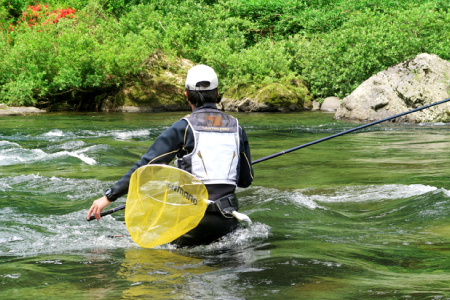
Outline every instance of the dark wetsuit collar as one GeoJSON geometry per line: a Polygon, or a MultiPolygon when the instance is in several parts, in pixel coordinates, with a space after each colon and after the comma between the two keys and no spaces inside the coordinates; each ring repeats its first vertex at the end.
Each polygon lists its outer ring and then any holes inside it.
{"type": "Polygon", "coordinates": [[[206,108],[210,108],[217,109],[217,107],[215,103],[205,102],[207,103],[205,103],[201,106],[200,107],[196,107],[194,110],[194,112],[198,110],[206,108]]]}

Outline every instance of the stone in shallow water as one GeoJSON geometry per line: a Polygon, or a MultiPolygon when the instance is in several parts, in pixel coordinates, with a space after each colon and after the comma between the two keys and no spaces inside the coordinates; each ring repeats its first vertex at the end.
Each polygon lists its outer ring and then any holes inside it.
{"type": "Polygon", "coordinates": [[[321,106],[320,110],[325,111],[335,111],[339,108],[341,101],[341,99],[337,97],[329,97],[325,98],[321,106]]]}

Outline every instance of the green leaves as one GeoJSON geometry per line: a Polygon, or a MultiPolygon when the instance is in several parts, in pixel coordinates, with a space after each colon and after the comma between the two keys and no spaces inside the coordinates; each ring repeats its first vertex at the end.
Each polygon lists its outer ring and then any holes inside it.
{"type": "MultiPolygon", "coordinates": [[[[143,61],[154,51],[155,47],[149,47],[148,40],[149,36],[137,35],[131,32],[123,32],[120,23],[115,19],[107,16],[99,7],[89,6],[76,14],[76,18],[68,20],[62,19],[56,24],[29,27],[24,24],[14,31],[9,43],[4,44],[3,50],[0,54],[0,71],[0,99],[8,104],[23,105],[33,105],[39,100],[50,100],[55,101],[64,96],[70,103],[70,97],[76,98],[77,93],[101,92],[115,89],[119,85],[126,81],[127,76],[139,73],[143,61]]],[[[8,38],[9,32],[3,32],[3,38],[8,38]]]]}
{"type": "Polygon", "coordinates": [[[41,100],[79,102],[80,95],[111,93],[126,82],[134,82],[141,73],[150,56],[157,52],[190,59],[196,63],[210,64],[219,74],[221,92],[234,85],[275,83],[294,78],[305,78],[316,99],[333,95],[344,97],[373,74],[423,52],[434,53],[445,59],[450,59],[450,21],[448,0],[417,0],[413,1],[379,0],[374,1],[340,0],[335,1],[323,0],[306,1],[288,0],[158,0],[69,0],[61,4],[52,0],[47,10],[77,8],[74,19],[61,18],[58,23],[41,26],[15,25],[15,31],[10,30],[11,17],[18,20],[29,1],[0,1],[0,102],[31,105],[41,100]]]}
{"type": "Polygon", "coordinates": [[[310,84],[313,94],[317,97],[325,97],[331,95],[343,97],[349,94],[360,84],[371,76],[384,69],[424,52],[437,54],[444,59],[450,59],[450,47],[448,43],[450,36],[449,15],[433,8],[434,4],[430,3],[405,10],[392,10],[388,13],[382,13],[372,10],[367,10],[353,13],[350,19],[336,30],[307,37],[298,35],[290,39],[289,44],[290,52],[294,58],[291,67],[301,73],[310,84]]]}

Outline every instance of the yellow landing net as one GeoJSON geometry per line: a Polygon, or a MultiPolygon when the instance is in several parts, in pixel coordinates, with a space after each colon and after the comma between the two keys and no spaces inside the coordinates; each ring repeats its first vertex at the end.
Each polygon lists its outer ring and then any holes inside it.
{"type": "Polygon", "coordinates": [[[140,247],[149,248],[168,243],[174,240],[197,226],[205,213],[207,205],[208,193],[203,183],[188,172],[166,165],[146,165],[136,170],[131,177],[125,212],[125,221],[129,232],[132,238],[140,247]]]}

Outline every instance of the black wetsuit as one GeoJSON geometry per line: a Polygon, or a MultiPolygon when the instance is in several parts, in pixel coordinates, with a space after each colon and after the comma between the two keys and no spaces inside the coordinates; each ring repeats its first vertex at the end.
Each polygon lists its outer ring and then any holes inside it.
{"type": "MultiPolygon", "coordinates": [[[[115,183],[111,189],[113,193],[107,198],[114,200],[123,195],[128,194],[129,181],[131,176],[135,170],[142,166],[149,164],[168,164],[176,157],[182,157],[192,152],[195,146],[195,141],[192,130],[185,119],[176,122],[162,133],[142,157],[119,181],[115,183]]],[[[206,214],[197,227],[193,229],[181,237],[172,242],[172,243],[182,247],[208,244],[234,230],[238,225],[238,221],[234,218],[227,218],[223,216],[221,212],[207,210],[206,214]]],[[[239,148],[241,153],[237,173],[237,187],[247,187],[252,183],[253,177],[253,170],[251,164],[250,146],[245,132],[240,126],[240,143],[239,148]]],[[[209,196],[209,200],[216,200],[228,195],[233,194],[236,186],[227,184],[210,184],[206,186],[209,196]]],[[[216,108],[215,104],[211,103],[205,103],[204,105],[195,109],[195,112],[204,108],[216,108]]]]}

